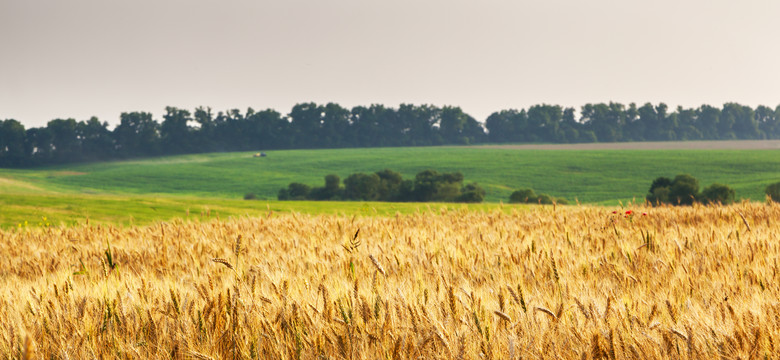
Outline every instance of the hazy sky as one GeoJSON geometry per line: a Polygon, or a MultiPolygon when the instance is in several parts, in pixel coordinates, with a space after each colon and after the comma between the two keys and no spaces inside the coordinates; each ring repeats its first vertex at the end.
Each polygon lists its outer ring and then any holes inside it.
{"type": "Polygon", "coordinates": [[[761,104],[774,107],[780,103],[780,0],[650,0],[540,0],[536,1],[462,0],[213,0],[0,0],[0,119],[15,118],[27,126],[41,126],[53,118],[87,119],[92,115],[116,125],[123,111],[150,111],[159,121],[166,105],[191,109],[203,105],[217,110],[272,108],[286,114],[295,103],[313,101],[320,103],[336,102],[346,107],[379,103],[395,107],[400,103],[456,105],[482,122],[493,111],[545,103],[577,107],[590,102],[661,102],[688,107],[734,101],[753,106],[761,104]]]}

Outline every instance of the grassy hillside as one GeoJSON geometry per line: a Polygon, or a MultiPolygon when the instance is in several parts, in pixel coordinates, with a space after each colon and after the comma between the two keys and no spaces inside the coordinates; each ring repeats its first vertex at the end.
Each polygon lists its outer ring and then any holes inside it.
{"type": "Polygon", "coordinates": [[[399,171],[408,179],[427,167],[442,171],[462,171],[467,182],[476,181],[487,190],[487,202],[506,201],[512,190],[529,186],[538,192],[590,203],[615,203],[619,200],[643,199],[653,178],[664,175],[671,177],[679,173],[689,173],[698,178],[704,186],[714,182],[726,183],[736,189],[737,197],[764,200],[763,189],[769,183],[780,180],[780,150],[627,150],[623,151],[525,150],[449,147],[418,148],[342,149],[328,150],[298,150],[269,152],[267,158],[253,158],[251,153],[221,153],[168,157],[144,160],[64,166],[30,170],[0,171],[0,191],[7,193],[44,192],[59,193],[130,194],[168,194],[239,199],[245,194],[252,192],[265,199],[275,199],[278,189],[293,181],[322,186],[324,174],[334,173],[344,178],[353,172],[371,172],[387,168],[399,171]]]}
{"type": "Polygon", "coordinates": [[[494,209],[499,201],[506,202],[512,190],[522,187],[531,187],[537,191],[586,203],[617,205],[619,201],[642,200],[653,178],[687,172],[699,178],[703,187],[716,181],[734,187],[739,198],[764,199],[763,190],[767,184],[780,180],[780,150],[527,150],[453,147],[406,148],[270,151],[267,158],[253,158],[251,153],[220,153],[53,167],[25,170],[0,170],[0,227],[15,227],[26,222],[31,226],[82,223],[89,219],[94,223],[123,224],[147,224],[157,221],[181,218],[197,221],[231,217],[266,215],[268,211],[312,213],[382,215],[464,207],[459,204],[399,204],[352,202],[274,202],[278,189],[293,181],[322,186],[324,174],[335,173],[343,178],[354,172],[371,172],[387,168],[399,171],[408,179],[427,167],[443,171],[462,171],[467,182],[476,181],[487,190],[487,201],[494,204],[470,205],[470,209],[494,209]],[[250,191],[270,201],[243,201],[242,196],[250,191]]]}

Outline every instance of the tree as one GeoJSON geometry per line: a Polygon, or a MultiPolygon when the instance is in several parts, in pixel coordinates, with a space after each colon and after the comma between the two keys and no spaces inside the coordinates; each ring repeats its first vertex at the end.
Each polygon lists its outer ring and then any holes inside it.
{"type": "Polygon", "coordinates": [[[622,139],[622,130],[624,123],[625,113],[623,104],[613,103],[608,104],[601,103],[599,104],[587,104],[583,106],[581,112],[582,122],[588,129],[592,131],[600,142],[614,142],[622,139]]]}
{"type": "Polygon", "coordinates": [[[199,150],[203,152],[210,152],[217,149],[217,140],[215,137],[215,133],[217,125],[214,120],[214,116],[210,107],[205,108],[199,107],[194,110],[193,119],[196,123],[194,131],[195,142],[197,145],[199,150]]]}
{"type": "Polygon", "coordinates": [[[468,140],[463,136],[463,132],[466,126],[467,116],[459,107],[454,107],[446,106],[442,108],[439,123],[439,132],[446,143],[467,144],[468,140]]]}
{"type": "Polygon", "coordinates": [[[115,145],[110,130],[108,130],[108,122],[101,123],[97,117],[92,117],[87,121],[82,121],[77,124],[76,133],[81,143],[82,159],[87,161],[94,160],[105,160],[113,158],[115,145]]]}
{"type": "Polygon", "coordinates": [[[643,134],[642,136],[642,140],[659,141],[663,139],[663,133],[661,117],[657,112],[655,107],[650,103],[645,103],[644,105],[637,109],[638,117],[638,122],[635,126],[641,130],[643,134]]]}
{"type": "Polygon", "coordinates": [[[162,142],[162,150],[167,154],[173,154],[190,153],[196,150],[198,146],[191,143],[191,133],[188,122],[193,120],[189,111],[180,109],[173,107],[166,107],[166,114],[163,116],[164,120],[160,127],[160,135],[162,142]]]}
{"type": "Polygon", "coordinates": [[[761,137],[765,139],[775,139],[780,137],[780,114],[773,109],[762,105],[757,107],[754,113],[758,124],[761,137]]]}
{"type": "Polygon", "coordinates": [[[735,190],[726,185],[715,183],[703,189],[703,190],[700,196],[702,202],[706,204],[724,204],[724,205],[733,203],[735,199],[735,190]]]}
{"type": "Polygon", "coordinates": [[[515,132],[512,120],[515,115],[516,117],[517,111],[515,110],[502,110],[504,111],[491,113],[485,122],[488,133],[488,138],[490,142],[499,143],[508,142],[512,141],[511,135],[515,132]]]}
{"type": "Polygon", "coordinates": [[[113,133],[116,143],[118,153],[126,157],[145,156],[154,155],[159,153],[159,124],[152,118],[152,114],[144,112],[131,112],[120,114],[120,125],[115,128],[113,133]]]}
{"type": "Polygon", "coordinates": [[[44,164],[50,162],[52,158],[53,144],[52,142],[53,138],[49,128],[31,128],[26,130],[25,135],[25,153],[29,155],[31,160],[29,165],[44,164]]]}
{"type": "Polygon", "coordinates": [[[319,137],[321,146],[329,148],[345,146],[348,142],[348,138],[350,111],[334,103],[329,103],[323,108],[322,121],[319,137]]]}
{"type": "Polygon", "coordinates": [[[431,145],[434,138],[433,133],[433,124],[437,121],[439,110],[437,107],[426,105],[417,106],[408,104],[401,104],[397,112],[398,122],[399,125],[398,132],[395,136],[398,145],[419,146],[431,145]]]}
{"type": "Polygon", "coordinates": [[[720,109],[707,105],[702,105],[697,111],[697,116],[696,127],[702,134],[702,139],[714,140],[723,138],[719,130],[721,128],[720,121],[720,109]]]}
{"type": "Polygon", "coordinates": [[[739,116],[739,110],[734,108],[736,104],[731,103],[727,104],[724,104],[723,108],[720,113],[719,120],[717,127],[719,138],[727,140],[735,139],[736,135],[734,131],[734,126],[737,121],[737,116],[739,116]]]}
{"type": "Polygon", "coordinates": [[[759,138],[759,125],[755,118],[754,112],[752,108],[735,103],[725,103],[720,116],[732,124],[732,130],[735,137],[741,139],[755,139],[759,138]]]}
{"type": "Polygon", "coordinates": [[[29,161],[27,152],[25,149],[26,134],[24,126],[18,121],[11,119],[0,121],[0,166],[7,167],[17,167],[25,165],[29,161]]]}
{"type": "Polygon", "coordinates": [[[52,160],[56,163],[61,163],[72,162],[80,160],[81,154],[81,144],[77,136],[77,122],[73,119],[56,119],[48,122],[47,129],[52,136],[51,141],[53,150],[52,153],[53,157],[52,160]]]}
{"type": "Polygon", "coordinates": [[[528,111],[528,121],[529,127],[534,136],[534,141],[552,142],[556,142],[561,138],[560,127],[563,117],[563,111],[561,107],[557,106],[543,104],[530,107],[528,111]]]}
{"type": "Polygon", "coordinates": [[[582,126],[575,118],[575,108],[567,108],[563,110],[563,115],[560,130],[561,137],[559,139],[560,142],[568,143],[572,143],[579,142],[581,137],[580,133],[582,126]]]}
{"type": "Polygon", "coordinates": [[[680,106],[679,105],[675,114],[677,121],[677,139],[682,140],[700,140],[703,136],[701,131],[696,128],[697,117],[697,113],[695,109],[685,109],[680,106]]]}
{"type": "Polygon", "coordinates": [[[312,102],[308,103],[296,104],[291,111],[289,115],[291,119],[291,127],[293,131],[294,142],[297,147],[304,148],[318,148],[321,144],[321,140],[319,136],[319,131],[321,126],[323,109],[315,103],[312,102]]]}

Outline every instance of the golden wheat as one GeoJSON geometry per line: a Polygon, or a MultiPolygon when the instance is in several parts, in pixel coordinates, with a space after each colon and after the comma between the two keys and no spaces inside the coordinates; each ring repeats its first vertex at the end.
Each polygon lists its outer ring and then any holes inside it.
{"type": "Polygon", "coordinates": [[[0,230],[0,358],[136,359],[318,359],[516,358],[609,359],[660,358],[689,359],[734,358],[777,358],[775,341],[780,334],[780,285],[777,260],[780,256],[780,205],[743,203],[725,207],[610,208],[582,206],[561,207],[543,206],[509,212],[440,211],[385,217],[312,216],[297,214],[196,223],[173,221],[146,227],[85,226],[0,230]]]}

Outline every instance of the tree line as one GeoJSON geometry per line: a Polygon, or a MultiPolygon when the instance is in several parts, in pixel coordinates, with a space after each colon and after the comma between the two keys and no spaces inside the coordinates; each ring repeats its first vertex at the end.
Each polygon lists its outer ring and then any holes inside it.
{"type": "Polygon", "coordinates": [[[167,106],[161,122],[147,112],[125,112],[120,115],[120,124],[114,128],[94,117],[88,120],[54,119],[44,127],[25,128],[18,120],[10,119],[0,120],[0,167],[24,167],[41,165],[220,151],[244,151],[264,149],[375,147],[449,145],[460,144],[540,142],[557,143],[638,141],[756,139],[780,139],[780,106],[774,109],[764,106],[753,108],[735,103],[724,104],[721,108],[704,105],[697,108],[678,108],[672,111],[664,104],[627,105],[611,102],[585,105],[577,112],[574,108],[543,104],[519,110],[504,110],[492,113],[483,123],[478,121],[458,107],[402,104],[396,108],[382,105],[358,106],[348,109],[334,103],[325,104],[303,103],[295,105],[286,116],[272,109],[257,111],[251,108],[243,112],[237,109],[214,113],[211,108],[198,107],[193,111],[167,106]]]}

